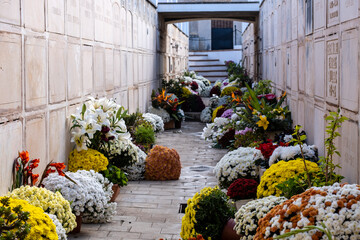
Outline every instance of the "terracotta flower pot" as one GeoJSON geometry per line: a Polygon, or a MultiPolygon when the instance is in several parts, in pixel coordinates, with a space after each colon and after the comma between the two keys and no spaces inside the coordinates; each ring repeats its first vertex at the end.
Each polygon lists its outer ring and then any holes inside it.
{"type": "Polygon", "coordinates": [[[81,229],[82,221],[82,213],[78,216],[76,216],[76,220],[77,226],[69,233],[79,233],[81,229]]]}
{"type": "Polygon", "coordinates": [[[110,202],[115,202],[116,199],[120,192],[120,186],[117,184],[113,184],[112,188],[113,192],[112,198],[111,198],[110,202]]]}
{"type": "Polygon", "coordinates": [[[221,236],[221,240],[239,240],[240,238],[240,237],[236,232],[234,229],[235,223],[234,219],[229,219],[225,226],[224,225],[223,231],[221,236]]]}

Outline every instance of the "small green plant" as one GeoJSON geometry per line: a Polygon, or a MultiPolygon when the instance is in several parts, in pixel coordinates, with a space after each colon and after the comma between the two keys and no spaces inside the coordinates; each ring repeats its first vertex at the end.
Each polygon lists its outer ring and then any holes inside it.
{"type": "Polygon", "coordinates": [[[225,193],[218,189],[213,191],[207,196],[203,197],[198,203],[196,212],[195,216],[196,222],[194,228],[197,233],[201,233],[204,238],[207,239],[211,236],[211,239],[220,239],[223,228],[226,223],[230,218],[234,217],[235,209],[228,204],[228,198],[225,193]]]}
{"type": "Polygon", "coordinates": [[[30,226],[27,222],[30,213],[22,211],[22,207],[21,205],[11,208],[10,205],[10,201],[8,197],[3,197],[0,202],[1,203],[0,208],[0,240],[7,240],[24,239],[29,234],[30,230],[30,226]]]}
{"type": "Polygon", "coordinates": [[[125,186],[127,185],[128,181],[126,174],[119,168],[113,165],[109,165],[107,169],[106,170],[101,172],[101,174],[114,184],[118,184],[120,187],[125,186]]]}
{"type": "Polygon", "coordinates": [[[328,183],[332,181],[334,170],[337,168],[342,168],[338,165],[333,164],[333,155],[336,154],[340,157],[341,157],[341,155],[334,144],[335,138],[341,136],[338,130],[341,126],[342,123],[349,119],[346,117],[341,115],[341,112],[339,108],[337,112],[330,112],[329,116],[326,117],[325,120],[330,122],[326,128],[326,132],[329,136],[325,139],[326,155],[325,157],[320,157],[319,163],[325,175],[325,184],[328,185],[328,183]]]}
{"type": "Polygon", "coordinates": [[[299,233],[302,233],[307,232],[311,230],[318,230],[322,232],[327,236],[328,240],[332,240],[334,239],[330,231],[323,222],[322,224],[321,222],[322,227],[312,225],[308,226],[305,226],[305,227],[301,229],[297,229],[281,235],[273,238],[276,239],[280,239],[289,238],[287,237],[293,236],[299,233]]]}
{"type": "Polygon", "coordinates": [[[301,127],[300,125],[297,125],[293,134],[292,133],[293,137],[290,142],[294,144],[294,146],[299,145],[303,161],[304,165],[304,167],[307,177],[306,175],[306,179],[309,189],[312,185],[311,182],[311,178],[310,173],[307,167],[303,150],[303,144],[307,138],[306,135],[301,135],[300,131],[301,127]]]}
{"type": "Polygon", "coordinates": [[[134,135],[135,139],[135,142],[141,144],[150,145],[155,143],[155,133],[151,125],[147,124],[142,124],[137,127],[136,128],[134,135]]]}

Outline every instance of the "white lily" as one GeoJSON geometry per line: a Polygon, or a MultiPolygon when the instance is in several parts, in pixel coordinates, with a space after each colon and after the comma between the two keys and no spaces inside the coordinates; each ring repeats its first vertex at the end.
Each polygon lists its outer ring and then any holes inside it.
{"type": "Polygon", "coordinates": [[[84,135],[80,132],[72,132],[73,137],[71,138],[71,142],[74,142],[76,146],[77,151],[87,150],[88,149],[86,145],[87,139],[88,141],[88,137],[84,135]]]}
{"type": "Polygon", "coordinates": [[[82,129],[83,133],[87,133],[89,138],[92,139],[94,135],[96,132],[101,130],[101,125],[97,124],[97,122],[93,119],[89,117],[84,120],[86,121],[81,121],[80,123],[82,127],[81,126],[81,131],[82,129]]]}

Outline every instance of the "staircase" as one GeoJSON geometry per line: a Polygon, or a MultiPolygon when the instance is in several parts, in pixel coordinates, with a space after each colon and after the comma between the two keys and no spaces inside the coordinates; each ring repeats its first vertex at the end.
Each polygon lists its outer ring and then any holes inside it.
{"type": "Polygon", "coordinates": [[[222,80],[226,78],[227,78],[227,73],[225,64],[219,61],[219,59],[213,59],[209,58],[208,54],[206,54],[199,52],[189,52],[189,69],[190,71],[194,71],[199,75],[203,76],[209,80],[213,83],[217,80],[222,80]]]}

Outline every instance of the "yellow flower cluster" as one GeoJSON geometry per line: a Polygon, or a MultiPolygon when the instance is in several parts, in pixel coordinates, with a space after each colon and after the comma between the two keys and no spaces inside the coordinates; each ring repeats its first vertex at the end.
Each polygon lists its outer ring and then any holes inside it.
{"type": "Polygon", "coordinates": [[[78,170],[93,170],[97,172],[106,170],[108,164],[108,160],[103,154],[96,150],[91,149],[85,150],[83,150],[79,152],[75,149],[70,154],[68,163],[69,171],[75,172],[78,170]]]}
{"type": "MultiPolygon", "coordinates": [[[[281,161],[270,166],[270,168],[266,170],[264,174],[261,178],[260,184],[258,185],[257,192],[257,197],[260,198],[266,197],[271,195],[280,196],[281,192],[276,186],[279,184],[284,182],[300,173],[304,172],[305,170],[304,164],[302,158],[297,158],[299,159],[288,161],[289,162],[281,161]]],[[[310,171],[318,171],[320,170],[317,164],[306,160],[307,169],[310,171]]]]}
{"type": "Polygon", "coordinates": [[[75,216],[72,212],[69,202],[62,196],[60,192],[55,193],[48,190],[44,188],[33,187],[27,186],[23,186],[13,190],[8,196],[15,199],[20,199],[28,201],[31,204],[42,209],[46,212],[57,216],[58,219],[66,231],[67,233],[74,229],[76,226],[75,216]]]}
{"type": "Polygon", "coordinates": [[[49,240],[57,240],[58,236],[56,232],[56,227],[55,225],[48,215],[44,213],[44,212],[41,208],[34,206],[30,204],[26,201],[12,198],[9,197],[11,210],[12,209],[17,206],[22,206],[22,211],[30,213],[29,218],[27,222],[31,226],[29,234],[26,236],[25,240],[40,240],[44,239],[49,240]]]}
{"type": "Polygon", "coordinates": [[[192,237],[195,237],[199,234],[195,232],[194,226],[196,222],[195,216],[196,212],[196,210],[198,207],[197,205],[202,198],[208,196],[214,191],[219,189],[217,185],[216,187],[212,188],[211,187],[207,187],[201,190],[200,193],[196,193],[193,197],[193,198],[188,199],[184,217],[182,218],[182,222],[181,231],[180,235],[183,240],[187,240],[192,237]]]}
{"type": "Polygon", "coordinates": [[[229,86],[225,87],[221,92],[221,96],[220,94],[221,97],[226,96],[231,96],[234,91],[236,91],[241,90],[237,87],[233,86],[229,86]]]}
{"type": "Polygon", "coordinates": [[[184,87],[182,89],[182,97],[187,98],[192,94],[190,90],[188,88],[184,87]]]}
{"type": "Polygon", "coordinates": [[[219,110],[224,108],[224,106],[222,105],[218,107],[213,111],[212,118],[212,122],[214,122],[214,120],[216,117],[217,113],[219,110]]]}

